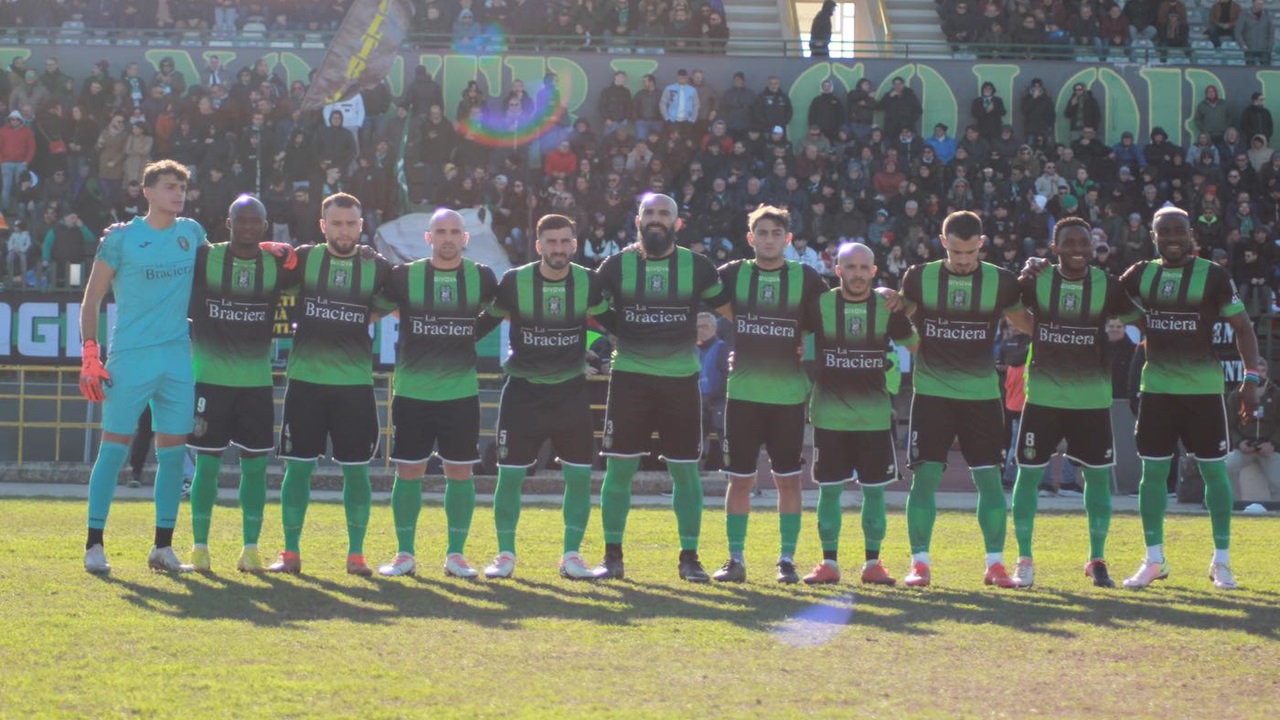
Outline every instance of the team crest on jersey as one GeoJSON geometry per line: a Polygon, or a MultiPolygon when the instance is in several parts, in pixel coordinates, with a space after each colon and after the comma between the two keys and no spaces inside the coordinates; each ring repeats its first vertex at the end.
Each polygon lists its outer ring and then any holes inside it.
{"type": "Polygon", "coordinates": [[[863,318],[855,316],[847,318],[847,332],[851,335],[861,335],[863,331],[863,318]]]}
{"type": "Polygon", "coordinates": [[[1159,292],[1162,298],[1169,298],[1173,296],[1175,289],[1175,284],[1173,280],[1164,280],[1161,285],[1159,292]]]}
{"type": "Polygon", "coordinates": [[[251,279],[251,275],[248,269],[240,269],[236,275],[235,286],[238,288],[246,288],[250,287],[251,279]]]}
{"type": "Polygon", "coordinates": [[[664,280],[662,275],[654,274],[649,279],[649,291],[656,293],[661,293],[664,288],[664,280]]]}
{"type": "Polygon", "coordinates": [[[1079,303],[1079,299],[1077,295],[1073,293],[1064,295],[1063,303],[1064,309],[1068,311],[1075,311],[1077,308],[1079,303]]]}
{"type": "Polygon", "coordinates": [[[190,249],[190,241],[185,236],[179,235],[177,238],[177,243],[182,251],[185,252],[190,249]]]}
{"type": "Polygon", "coordinates": [[[440,286],[438,296],[439,301],[447,303],[453,301],[454,297],[454,291],[452,285],[445,284],[440,286]]]}
{"type": "Polygon", "coordinates": [[[547,311],[549,315],[561,315],[563,312],[562,301],[560,297],[554,296],[548,298],[547,311]]]}
{"type": "Polygon", "coordinates": [[[951,299],[952,307],[961,308],[968,306],[968,294],[967,290],[961,289],[952,290],[951,299]]]}
{"type": "Polygon", "coordinates": [[[768,303],[776,302],[776,287],[772,284],[766,284],[762,290],[762,301],[768,303]]]}
{"type": "Polygon", "coordinates": [[[345,287],[348,282],[348,272],[344,269],[337,269],[333,276],[333,284],[340,287],[345,287]]]}

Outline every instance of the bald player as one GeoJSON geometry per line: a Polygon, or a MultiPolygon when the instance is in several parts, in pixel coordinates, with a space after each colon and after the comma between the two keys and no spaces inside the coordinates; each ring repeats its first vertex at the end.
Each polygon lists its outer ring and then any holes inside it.
{"type": "Polygon", "coordinates": [[[435,454],[442,460],[447,481],[444,500],[448,539],[443,572],[454,577],[473,578],[478,574],[463,554],[475,506],[475,489],[471,471],[479,459],[478,447],[480,414],[476,365],[477,318],[491,304],[498,283],[492,269],[463,257],[470,238],[460,214],[442,207],[433,214],[424,237],[431,250],[430,256],[393,268],[384,295],[397,306],[400,320],[391,415],[393,427],[392,458],[397,467],[391,502],[399,553],[378,571],[385,576],[413,575],[416,571],[415,546],[416,527],[422,505],[422,483],[429,459],[435,454]]]}
{"type": "Polygon", "coordinates": [[[195,423],[187,445],[197,452],[196,470],[191,491],[191,511],[194,547],[190,562],[198,572],[212,570],[208,540],[223,452],[232,445],[238,449],[241,474],[239,493],[242,515],[243,549],[236,568],[243,572],[265,571],[258,548],[266,498],[267,455],[272,448],[274,416],[271,353],[275,310],[282,290],[298,284],[297,257],[286,247],[263,242],[270,232],[264,205],[254,196],[242,195],[229,207],[230,242],[198,246],[190,308],[193,368],[196,385],[195,423]]]}
{"type": "Polygon", "coordinates": [[[815,382],[809,405],[809,419],[814,427],[813,478],[820,490],[817,511],[823,559],[803,580],[808,584],[839,583],[838,549],[842,520],[841,495],[846,483],[857,480],[863,495],[861,515],[866,557],[860,578],[863,583],[891,585],[895,583],[880,559],[881,545],[886,533],[885,487],[899,478],[894,442],[892,400],[886,385],[886,373],[893,370],[890,363],[891,341],[914,352],[919,343],[914,329],[903,311],[889,311],[885,299],[873,291],[877,270],[872,249],[858,242],[840,245],[835,269],[841,285],[815,298],[809,307],[807,324],[815,333],[815,382]]]}
{"type": "Polygon", "coordinates": [[[643,197],[635,221],[640,240],[606,259],[597,272],[616,315],[616,339],[602,444],[607,463],[601,495],[601,512],[606,546],[605,557],[595,574],[601,578],[623,578],[624,570],[622,545],[631,499],[631,483],[642,457],[650,452],[650,437],[657,431],[661,456],[673,478],[673,506],[676,514],[681,550],[677,569],[682,580],[707,583],[710,579],[698,558],[703,500],[698,465],[702,452],[701,404],[696,321],[700,308],[708,304],[727,316],[732,316],[718,273],[710,260],[675,244],[675,235],[681,226],[675,201],[666,195],[648,194],[643,197]]]}

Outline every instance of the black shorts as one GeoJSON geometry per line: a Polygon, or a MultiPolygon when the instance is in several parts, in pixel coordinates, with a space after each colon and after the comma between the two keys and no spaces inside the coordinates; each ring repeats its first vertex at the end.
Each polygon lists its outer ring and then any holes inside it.
{"type": "Polygon", "coordinates": [[[1003,466],[1007,451],[1007,439],[1001,400],[962,400],[915,394],[912,402],[910,422],[909,467],[914,468],[925,462],[947,463],[948,455],[954,441],[958,438],[963,458],[971,469],[1003,466]]]}
{"type": "Polygon", "coordinates": [[[756,475],[760,448],[764,446],[768,453],[773,474],[781,476],[791,476],[799,474],[802,468],[801,455],[806,417],[805,404],[780,405],[728,399],[725,410],[725,430],[722,442],[724,471],[727,475],[742,477],[756,475]]]}
{"type": "Polygon", "coordinates": [[[500,467],[528,467],[536,463],[542,443],[551,440],[558,459],[561,464],[591,467],[594,454],[594,425],[585,377],[580,376],[564,382],[552,384],[533,383],[521,378],[508,377],[501,393],[497,425],[497,443],[498,463],[500,467]]]}
{"type": "Polygon", "coordinates": [[[610,379],[601,455],[618,457],[641,457],[649,453],[651,435],[656,431],[659,436],[661,459],[668,461],[699,462],[702,450],[701,399],[697,374],[681,377],[662,377],[630,372],[614,372],[610,379]]]}
{"type": "Polygon", "coordinates": [[[254,387],[235,387],[202,383],[196,383],[196,397],[193,429],[187,446],[198,451],[221,452],[231,445],[250,452],[270,452],[274,445],[274,390],[272,386],[254,387]]]}
{"type": "Polygon", "coordinates": [[[814,428],[813,462],[814,466],[813,479],[818,485],[844,483],[856,479],[860,485],[868,487],[884,486],[898,480],[898,467],[894,435],[892,429],[869,431],[837,431],[814,428]]]}
{"type": "Polygon", "coordinates": [[[1112,467],[1115,461],[1110,409],[1062,409],[1027,403],[1022,413],[1017,441],[1016,458],[1019,465],[1030,467],[1047,467],[1060,443],[1065,439],[1067,446],[1065,457],[1084,467],[1097,468],[1112,467]]]}
{"type": "Polygon", "coordinates": [[[435,453],[442,461],[454,464],[473,464],[479,462],[478,448],[480,416],[479,395],[444,401],[429,401],[397,396],[393,398],[391,410],[392,434],[392,460],[404,463],[426,463],[435,453]]]}
{"type": "Polygon", "coordinates": [[[277,456],[287,460],[315,460],[325,454],[327,440],[332,444],[332,459],[339,464],[364,464],[370,462],[377,452],[380,436],[380,429],[374,392],[372,385],[327,385],[291,380],[285,389],[284,412],[277,456]]]}
{"type": "Polygon", "coordinates": [[[1143,393],[1140,400],[1136,431],[1136,443],[1139,456],[1146,459],[1168,459],[1175,455],[1178,441],[1181,441],[1187,453],[1198,460],[1216,460],[1225,457],[1229,451],[1226,409],[1222,395],[1183,395],[1143,393]]]}

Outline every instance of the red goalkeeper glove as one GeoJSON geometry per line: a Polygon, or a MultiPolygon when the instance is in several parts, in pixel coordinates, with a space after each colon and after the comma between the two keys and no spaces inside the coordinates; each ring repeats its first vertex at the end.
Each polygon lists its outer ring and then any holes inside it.
{"type": "Polygon", "coordinates": [[[258,244],[261,250],[283,260],[282,267],[286,270],[291,270],[295,268],[297,264],[297,255],[293,246],[287,243],[265,241],[258,244]]]}
{"type": "Polygon", "coordinates": [[[98,343],[94,340],[84,340],[82,348],[82,367],[79,384],[82,395],[91,402],[101,402],[105,399],[104,388],[111,385],[111,378],[100,360],[100,351],[98,343]]]}

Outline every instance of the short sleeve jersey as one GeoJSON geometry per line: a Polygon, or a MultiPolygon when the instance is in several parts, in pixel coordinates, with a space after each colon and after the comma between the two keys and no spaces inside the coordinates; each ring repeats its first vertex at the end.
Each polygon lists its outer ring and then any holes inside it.
{"type": "Polygon", "coordinates": [[[495,274],[489,267],[464,258],[458,267],[446,270],[434,268],[429,257],[394,267],[385,294],[400,310],[399,338],[395,371],[394,391],[396,396],[429,401],[441,401],[472,397],[478,394],[478,381],[476,373],[476,322],[479,315],[492,301],[497,283],[495,274]]]}
{"type": "Polygon", "coordinates": [[[201,247],[197,256],[190,310],[194,377],[197,382],[236,387],[259,387],[272,385],[271,354],[275,310],[282,290],[298,284],[299,269],[285,270],[282,259],[267,253],[248,259],[236,258],[227,242],[201,247]]]}
{"type": "Polygon", "coordinates": [[[116,305],[116,321],[110,332],[108,350],[131,350],[156,346],[189,338],[187,312],[192,286],[197,249],[206,243],[206,232],[196,220],[180,217],[166,229],[158,230],[150,226],[143,217],[138,217],[124,227],[108,233],[99,244],[95,258],[115,270],[112,290],[116,305]]]}
{"type": "Polygon", "coordinates": [[[1007,271],[983,261],[973,273],[961,275],[948,272],[943,259],[909,268],[903,279],[902,294],[918,306],[915,322],[921,338],[913,376],[915,392],[924,395],[963,400],[989,400],[1001,397],[993,356],[994,338],[999,319],[1007,311],[1021,310],[1020,288],[1015,277],[1007,271]]]}
{"type": "Polygon", "coordinates": [[[1232,280],[1225,269],[1207,260],[1196,258],[1190,263],[1180,267],[1166,267],[1162,259],[1139,262],[1129,268],[1120,279],[1124,289],[1145,311],[1147,335],[1147,354],[1141,381],[1141,392],[1165,394],[1197,394],[1220,395],[1224,390],[1224,380],[1221,364],[1213,345],[1212,327],[1217,318],[1230,318],[1245,311],[1232,280]]]}
{"type": "Polygon", "coordinates": [[[1027,403],[1048,407],[1068,409],[1108,409],[1112,404],[1111,369],[1106,356],[1106,322],[1114,316],[1127,321],[1137,317],[1138,313],[1117,279],[1100,269],[1091,267],[1083,279],[1075,280],[1065,278],[1057,266],[1037,277],[1019,279],[1024,304],[1036,318],[1026,382],[1027,403]]]}
{"type": "Polygon", "coordinates": [[[810,421],[816,428],[839,431],[861,431],[882,430],[890,428],[892,410],[888,385],[888,373],[898,373],[889,340],[908,345],[916,342],[915,330],[904,313],[887,311],[883,298],[877,293],[860,302],[848,301],[837,287],[820,295],[810,305],[810,315],[815,331],[815,383],[809,406],[810,421]]]}
{"type": "Polygon", "coordinates": [[[612,370],[668,377],[693,375],[699,372],[700,366],[696,345],[696,315],[703,303],[717,308],[727,301],[715,266],[705,257],[678,246],[666,257],[651,261],[642,257],[637,247],[632,246],[607,258],[599,269],[605,293],[616,313],[615,323],[618,342],[613,355],[612,370]]]}
{"type": "Polygon", "coordinates": [[[609,307],[603,296],[603,284],[599,277],[579,265],[571,264],[566,278],[554,281],[542,276],[540,261],[506,271],[499,283],[491,314],[510,320],[510,354],[503,367],[507,374],[536,383],[550,384],[563,382],[582,375],[585,369],[587,316],[603,314],[609,307]]]}
{"type": "Polygon", "coordinates": [[[769,404],[796,404],[804,402],[809,389],[809,381],[797,350],[803,339],[806,307],[828,289],[815,270],[796,262],[786,261],[782,267],[770,270],[761,269],[754,260],[741,260],[726,264],[719,269],[721,280],[732,303],[734,318],[734,361],[727,383],[727,398],[769,404]]]}
{"type": "Polygon", "coordinates": [[[297,249],[303,279],[298,289],[293,319],[295,327],[287,374],[288,379],[327,385],[372,385],[372,341],[369,327],[377,298],[391,272],[391,265],[379,255],[369,260],[356,257],[338,258],[328,252],[326,243],[297,249]]]}

